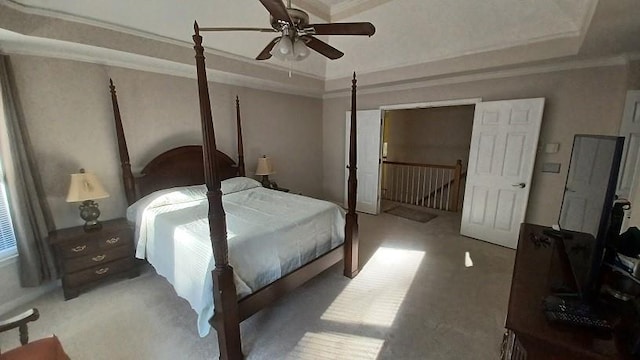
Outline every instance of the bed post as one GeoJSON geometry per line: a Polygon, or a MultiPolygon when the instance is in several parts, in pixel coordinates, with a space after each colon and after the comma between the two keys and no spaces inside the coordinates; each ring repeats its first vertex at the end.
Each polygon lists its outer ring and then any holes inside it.
{"type": "Polygon", "coordinates": [[[358,236],[358,217],[356,213],[357,179],[357,139],[356,134],[357,128],[356,87],[357,79],[354,71],[352,82],[350,133],[349,154],[349,164],[347,167],[349,172],[348,181],[348,211],[346,216],[344,254],[344,275],[350,278],[354,278],[359,273],[358,254],[359,239],[358,236]]]}
{"type": "Polygon", "coordinates": [[[245,177],[245,169],[244,156],[243,147],[242,130],[241,126],[240,105],[238,96],[236,96],[236,100],[237,134],[237,140],[238,158],[238,162],[239,176],[245,177]]]}
{"type": "Polygon", "coordinates": [[[221,183],[216,164],[216,145],[206,72],[204,50],[197,22],[194,22],[194,33],[193,37],[196,56],[199,98],[203,137],[203,147],[205,178],[209,208],[208,216],[211,241],[215,263],[215,268],[212,272],[213,282],[213,295],[215,311],[210,323],[217,331],[218,341],[221,359],[228,360],[242,359],[239,319],[237,296],[232,268],[229,264],[225,214],[222,203],[221,183]]]}
{"type": "Polygon", "coordinates": [[[118,148],[122,171],[123,182],[125,189],[125,194],[128,205],[130,205],[136,201],[136,196],[135,181],[131,169],[129,155],[121,119],[116,91],[116,90],[111,78],[109,87],[111,94],[115,125],[118,144],[118,148]]]}

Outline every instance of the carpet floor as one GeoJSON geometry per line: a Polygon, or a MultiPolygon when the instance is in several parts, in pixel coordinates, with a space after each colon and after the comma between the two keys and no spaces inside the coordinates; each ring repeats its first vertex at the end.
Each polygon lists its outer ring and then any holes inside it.
{"type": "MultiPolygon", "coordinates": [[[[340,264],[323,273],[272,306],[259,312],[241,325],[244,353],[248,359],[497,359],[506,312],[515,251],[459,236],[460,215],[437,211],[438,217],[425,224],[382,213],[378,216],[360,215],[360,255],[362,270],[354,280],[342,277],[340,264]],[[473,267],[465,266],[465,252],[473,259],[473,267]]],[[[42,318],[29,326],[31,340],[55,333],[72,359],[209,359],[218,357],[217,338],[214,330],[205,339],[197,336],[195,314],[186,301],[177,297],[170,285],[148,266],[138,278],[114,282],[91,290],[70,301],[64,301],[61,288],[49,293],[15,311],[37,306],[42,318]]],[[[17,330],[0,334],[0,349],[9,349],[19,345],[17,330]]]]}

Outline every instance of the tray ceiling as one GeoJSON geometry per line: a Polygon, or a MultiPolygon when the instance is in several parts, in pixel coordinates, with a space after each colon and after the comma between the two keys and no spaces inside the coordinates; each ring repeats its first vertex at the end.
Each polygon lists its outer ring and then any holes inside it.
{"type": "MultiPolygon", "coordinates": [[[[344,52],[345,56],[337,61],[328,61],[315,53],[304,61],[292,64],[292,68],[327,80],[347,77],[354,69],[361,73],[371,73],[434,63],[435,75],[454,71],[442,65],[443,61],[464,59],[461,66],[470,69],[514,64],[575,55],[579,52],[588,31],[598,0],[480,0],[292,0],[293,5],[309,12],[313,22],[322,23],[330,21],[371,21],[376,27],[378,32],[372,37],[331,36],[322,38],[344,52]]],[[[203,26],[232,26],[269,27],[268,13],[257,0],[193,0],[187,3],[165,0],[155,1],[152,7],[132,6],[130,1],[71,0],[65,1],[35,0],[0,0],[27,11],[127,32],[150,34],[175,42],[190,44],[194,18],[203,26]]],[[[275,34],[235,32],[231,33],[210,33],[205,36],[205,46],[252,60],[275,34]]],[[[290,66],[272,58],[268,63],[284,67],[290,66]]],[[[611,8],[611,0],[600,0],[610,5],[602,8],[611,8]]],[[[634,0],[614,0],[629,3],[632,7],[634,0]]]]}

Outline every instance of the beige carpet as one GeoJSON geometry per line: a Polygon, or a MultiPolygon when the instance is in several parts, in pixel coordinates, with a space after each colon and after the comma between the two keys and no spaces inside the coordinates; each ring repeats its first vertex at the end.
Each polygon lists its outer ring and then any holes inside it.
{"type": "Polygon", "coordinates": [[[414,221],[425,223],[437,217],[431,210],[415,207],[417,206],[412,207],[401,205],[399,205],[383,211],[389,214],[405,218],[414,221]]]}
{"type": "MultiPolygon", "coordinates": [[[[248,359],[496,359],[506,312],[514,251],[457,235],[460,219],[458,214],[438,213],[438,217],[427,223],[410,222],[392,215],[360,216],[361,242],[361,259],[367,263],[358,277],[352,281],[342,276],[340,267],[334,267],[297,290],[270,308],[260,312],[242,324],[243,350],[248,359]],[[465,254],[468,250],[475,266],[465,267],[465,254]]],[[[30,326],[31,339],[36,339],[56,332],[72,359],[210,359],[218,356],[215,331],[205,338],[197,337],[194,314],[187,302],[177,297],[168,283],[148,268],[139,278],[114,282],[82,294],[78,298],[64,302],[61,289],[48,294],[27,305],[39,308],[42,318],[30,326]]],[[[0,348],[8,349],[19,345],[17,332],[0,334],[0,348]]]]}

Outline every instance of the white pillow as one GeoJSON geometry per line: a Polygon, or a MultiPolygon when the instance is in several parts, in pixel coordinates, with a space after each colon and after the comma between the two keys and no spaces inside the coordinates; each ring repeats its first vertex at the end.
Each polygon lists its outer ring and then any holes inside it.
{"type": "Polygon", "coordinates": [[[223,195],[229,194],[258,187],[261,187],[261,184],[257,181],[253,179],[245,177],[234,177],[221,182],[221,190],[223,195]]]}

